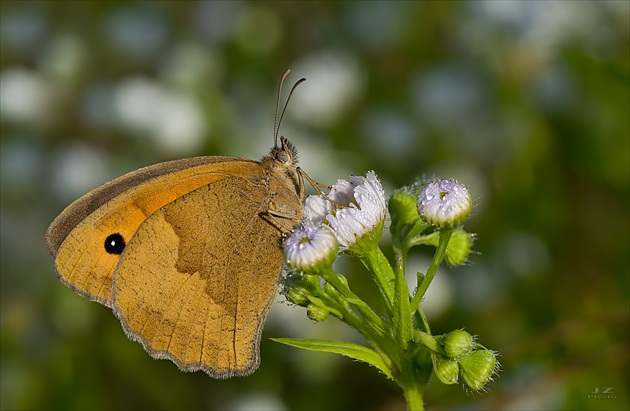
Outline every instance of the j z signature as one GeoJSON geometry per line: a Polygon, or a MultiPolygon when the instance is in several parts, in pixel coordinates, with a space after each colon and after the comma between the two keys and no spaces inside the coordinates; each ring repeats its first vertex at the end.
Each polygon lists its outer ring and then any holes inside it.
{"type": "Polygon", "coordinates": [[[592,392],[589,394],[596,395],[609,394],[613,394],[613,387],[595,387],[593,392],[592,392]]]}
{"type": "Polygon", "coordinates": [[[602,400],[613,400],[618,398],[613,391],[613,387],[594,387],[593,391],[587,395],[587,399],[602,400]]]}

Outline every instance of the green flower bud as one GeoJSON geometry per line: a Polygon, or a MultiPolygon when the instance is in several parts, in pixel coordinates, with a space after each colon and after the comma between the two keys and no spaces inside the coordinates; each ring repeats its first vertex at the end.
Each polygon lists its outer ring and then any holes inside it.
{"type": "Polygon", "coordinates": [[[294,270],[290,270],[282,279],[282,293],[287,299],[289,301],[297,305],[306,307],[310,301],[310,297],[316,296],[321,293],[320,282],[320,277],[316,275],[308,275],[294,270]]]}
{"type": "Polygon", "coordinates": [[[455,330],[448,334],[447,334],[444,340],[443,345],[444,350],[448,357],[452,359],[457,359],[471,352],[475,346],[475,341],[473,336],[463,330],[455,330]]]}
{"type": "Polygon", "coordinates": [[[390,198],[388,205],[392,223],[392,226],[405,225],[413,225],[420,217],[417,210],[417,197],[405,191],[396,191],[390,198]]]}
{"type": "Polygon", "coordinates": [[[325,308],[319,306],[315,304],[309,304],[307,307],[307,315],[310,319],[318,322],[322,322],[327,318],[330,313],[330,311],[325,308]]]}
{"type": "Polygon", "coordinates": [[[452,234],[445,254],[444,261],[451,267],[455,267],[461,265],[466,262],[470,253],[472,241],[472,235],[461,229],[455,229],[452,234]]]}
{"type": "Polygon", "coordinates": [[[433,370],[437,378],[444,384],[450,385],[451,384],[455,384],[458,382],[459,366],[456,360],[449,359],[444,357],[438,354],[434,353],[432,355],[433,366],[433,370]]]}
{"type": "MultiPolygon", "coordinates": [[[[340,295],[338,290],[330,283],[326,281],[324,284],[324,291],[332,297],[338,299],[340,295]]],[[[343,275],[339,274],[331,273],[331,275],[335,275],[337,277],[338,281],[342,283],[346,286],[348,286],[348,282],[347,278],[343,275]]]]}
{"type": "Polygon", "coordinates": [[[308,292],[305,288],[298,286],[292,287],[286,287],[284,294],[288,301],[299,306],[307,306],[309,302],[308,297],[307,299],[308,292]]]}
{"type": "Polygon", "coordinates": [[[473,390],[480,390],[491,380],[497,366],[496,354],[491,350],[481,350],[475,351],[463,357],[458,360],[462,376],[466,384],[473,390]]]}

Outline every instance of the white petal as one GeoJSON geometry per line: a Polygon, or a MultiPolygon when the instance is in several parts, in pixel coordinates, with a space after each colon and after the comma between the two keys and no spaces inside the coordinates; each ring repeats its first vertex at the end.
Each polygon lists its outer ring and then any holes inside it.
{"type": "Polygon", "coordinates": [[[305,202],[304,215],[304,219],[309,222],[313,224],[318,224],[324,221],[327,214],[331,211],[332,207],[329,201],[324,198],[316,195],[308,196],[305,202]]]}

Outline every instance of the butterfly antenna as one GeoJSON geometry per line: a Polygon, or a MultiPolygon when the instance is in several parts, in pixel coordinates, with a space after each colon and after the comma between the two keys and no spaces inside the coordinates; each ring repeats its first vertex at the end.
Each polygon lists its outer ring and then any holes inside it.
{"type": "MultiPolygon", "coordinates": [[[[279,89],[276,110],[276,118],[274,122],[274,146],[276,146],[278,134],[279,134],[279,130],[283,118],[293,93],[299,84],[300,84],[306,80],[305,78],[302,78],[296,82],[292,87],[278,119],[278,113],[280,98],[280,91],[279,89]]],[[[291,72],[289,68],[284,74],[281,80],[280,89],[282,88],[282,85],[286,76],[291,72]]]]}
{"type": "Polygon", "coordinates": [[[283,85],[285,79],[291,71],[290,69],[287,69],[282,76],[281,79],[278,91],[276,106],[275,112],[274,125],[274,147],[277,147],[277,139],[279,130],[278,121],[279,108],[280,104],[281,93],[283,85]]]}

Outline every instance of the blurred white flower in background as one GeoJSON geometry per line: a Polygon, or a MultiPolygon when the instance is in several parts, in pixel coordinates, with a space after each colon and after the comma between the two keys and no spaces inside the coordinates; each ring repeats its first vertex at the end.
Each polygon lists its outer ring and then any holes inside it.
{"type": "MultiPolygon", "coordinates": [[[[448,308],[452,306],[454,298],[454,286],[447,269],[440,267],[436,275],[429,286],[429,290],[425,295],[422,302],[422,308],[427,316],[432,317],[436,317],[445,312],[448,308]]],[[[427,257],[411,255],[408,260],[406,272],[405,276],[409,291],[413,295],[417,287],[417,273],[426,271],[426,267],[428,267],[431,261],[427,257]]]]}
{"type": "Polygon", "coordinates": [[[108,166],[108,157],[105,153],[91,146],[83,144],[75,144],[63,148],[55,153],[52,157],[49,180],[49,185],[53,188],[52,192],[63,202],[69,202],[99,185],[116,176],[110,174],[111,169],[108,166]]]}
{"type": "Polygon", "coordinates": [[[87,68],[87,62],[88,54],[86,50],[87,46],[84,39],[73,33],[62,33],[51,38],[46,48],[42,53],[41,60],[42,71],[59,87],[70,86],[77,84],[87,68]]]}
{"type": "Polygon", "coordinates": [[[55,97],[54,88],[43,76],[25,69],[17,68],[11,68],[0,71],[0,118],[10,121],[27,123],[36,122],[40,122],[46,118],[49,114],[55,97]]]}
{"type": "Polygon", "coordinates": [[[238,396],[234,399],[223,406],[223,409],[227,411],[258,411],[269,410],[284,411],[288,409],[279,396],[266,392],[261,391],[259,392],[253,391],[247,394],[238,396]]]}
{"type": "Polygon", "coordinates": [[[185,154],[197,152],[206,136],[206,120],[202,112],[195,100],[184,94],[168,90],[159,83],[140,77],[132,77],[120,83],[115,91],[114,100],[114,115],[118,125],[140,134],[145,133],[152,137],[161,149],[170,153],[185,154]]]}
{"type": "Polygon", "coordinates": [[[300,87],[300,92],[293,95],[291,105],[290,116],[301,122],[318,127],[325,127],[330,124],[345,116],[347,111],[362,95],[365,87],[364,75],[356,58],[347,52],[328,51],[323,53],[309,55],[290,66],[294,73],[307,79],[300,87]]]}

